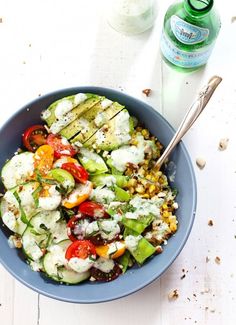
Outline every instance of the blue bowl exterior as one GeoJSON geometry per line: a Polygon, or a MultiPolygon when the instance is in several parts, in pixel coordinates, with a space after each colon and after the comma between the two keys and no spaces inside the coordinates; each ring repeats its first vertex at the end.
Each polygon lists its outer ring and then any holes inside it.
{"type": "MultiPolygon", "coordinates": [[[[37,272],[33,272],[26,263],[21,252],[10,248],[8,244],[7,239],[10,233],[0,222],[1,231],[0,232],[0,260],[4,267],[18,280],[35,291],[52,298],[64,301],[76,303],[95,303],[108,301],[120,298],[133,293],[141,289],[159,277],[170,266],[181,251],[185,244],[189,235],[194,221],[197,197],[196,182],[193,169],[190,158],[182,141],[169,159],[176,165],[176,175],[174,181],[171,185],[179,190],[177,200],[179,204],[179,208],[177,212],[179,223],[179,228],[176,234],[168,240],[168,245],[164,247],[163,253],[151,259],[141,267],[136,267],[131,269],[125,274],[113,282],[105,283],[94,283],[86,282],[79,285],[70,286],[58,284],[37,272]]],[[[144,103],[123,93],[111,89],[96,87],[76,87],[67,89],[59,90],[41,97],[31,102],[16,113],[0,130],[0,166],[3,166],[7,158],[11,157],[17,148],[21,146],[21,136],[23,131],[29,126],[41,122],[40,117],[41,111],[46,108],[54,101],[65,96],[80,92],[90,92],[107,96],[106,97],[124,104],[131,114],[135,115],[159,139],[164,146],[168,144],[174,133],[173,129],[163,117],[151,107],[144,103]]]]}

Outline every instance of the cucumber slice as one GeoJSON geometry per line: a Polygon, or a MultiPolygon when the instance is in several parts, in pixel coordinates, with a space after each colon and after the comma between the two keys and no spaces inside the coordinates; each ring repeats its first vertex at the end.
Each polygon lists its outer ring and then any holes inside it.
{"type": "Polygon", "coordinates": [[[50,245],[53,243],[56,243],[68,238],[66,230],[66,222],[60,219],[61,216],[59,211],[55,210],[56,211],[42,211],[38,213],[38,214],[31,218],[30,223],[23,234],[22,239],[23,249],[28,258],[35,261],[39,260],[43,255],[43,251],[50,245]]]}
{"type": "Polygon", "coordinates": [[[4,165],[2,169],[1,174],[2,181],[6,189],[10,189],[20,184],[25,183],[28,178],[33,174],[34,168],[34,154],[30,152],[25,152],[14,156],[4,165]]]}
{"type": "Polygon", "coordinates": [[[90,122],[86,128],[76,136],[70,140],[73,143],[79,142],[80,143],[84,143],[90,139],[98,130],[100,127],[105,125],[110,120],[125,108],[123,106],[116,102],[115,102],[104,111],[103,112],[99,112],[94,120],[90,122]]]}
{"type": "Polygon", "coordinates": [[[101,156],[98,155],[98,154],[91,151],[85,148],[81,148],[78,157],[80,161],[80,162],[87,171],[91,174],[100,174],[104,173],[108,171],[108,169],[104,161],[101,156]]]}
{"type": "Polygon", "coordinates": [[[50,278],[54,279],[56,281],[65,283],[70,284],[76,284],[89,278],[90,276],[90,272],[88,271],[80,273],[78,273],[72,270],[67,269],[64,265],[68,262],[65,259],[65,253],[68,247],[71,243],[71,241],[69,240],[64,240],[59,243],[58,244],[51,247],[50,248],[48,253],[44,256],[43,260],[43,264],[44,270],[50,278]]]}
{"type": "Polygon", "coordinates": [[[49,173],[49,176],[52,176],[55,180],[59,182],[59,183],[65,191],[65,194],[67,194],[71,192],[74,189],[75,185],[75,181],[72,175],[67,171],[63,169],[59,168],[54,168],[56,169],[52,169],[49,173]]]}
{"type": "Polygon", "coordinates": [[[35,194],[40,187],[40,183],[33,181],[28,183],[20,185],[6,192],[1,201],[0,208],[0,213],[4,223],[9,229],[19,234],[22,234],[26,228],[28,223],[30,219],[37,211],[36,199],[35,194]]]}

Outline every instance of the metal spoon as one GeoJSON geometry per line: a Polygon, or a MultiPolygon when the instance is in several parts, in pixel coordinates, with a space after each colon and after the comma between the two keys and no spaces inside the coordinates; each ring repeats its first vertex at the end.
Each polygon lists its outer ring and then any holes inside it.
{"type": "Polygon", "coordinates": [[[160,169],[162,165],[173,150],[193,124],[202,112],[205,107],[209,101],[215,90],[218,86],[222,80],[222,78],[218,76],[213,76],[209,81],[207,85],[200,91],[197,98],[194,102],[189,109],[180,125],[169,144],[161,156],[155,164],[155,168],[160,169]]]}

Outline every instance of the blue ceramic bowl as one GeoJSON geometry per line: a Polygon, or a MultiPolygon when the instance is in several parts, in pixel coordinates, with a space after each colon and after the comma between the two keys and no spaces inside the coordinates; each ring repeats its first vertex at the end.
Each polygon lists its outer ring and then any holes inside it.
{"type": "MultiPolygon", "coordinates": [[[[177,214],[179,222],[179,228],[176,234],[168,240],[168,245],[164,247],[163,253],[152,258],[141,267],[134,267],[114,281],[107,283],[99,283],[87,282],[77,285],[68,286],[59,284],[48,279],[43,275],[37,272],[33,272],[26,263],[23,254],[18,250],[10,248],[8,244],[7,239],[10,233],[0,222],[0,261],[5,268],[17,279],[24,284],[37,292],[52,298],[64,301],[78,303],[93,303],[109,301],[115,299],[120,298],[133,293],[149,284],[160,276],[170,266],[181,251],[185,244],[190,233],[194,219],[196,206],[196,182],[192,165],[187,151],[183,143],[180,143],[170,158],[176,172],[172,186],[177,188],[179,192],[177,199],[179,206],[177,214]]],[[[161,142],[166,147],[175,132],[162,116],[149,106],[142,102],[125,94],[110,89],[95,87],[76,87],[74,88],[60,90],[41,97],[31,102],[16,113],[0,130],[0,167],[2,167],[6,159],[12,156],[16,149],[21,146],[21,137],[22,133],[27,127],[41,122],[40,117],[41,111],[46,108],[53,102],[62,97],[81,92],[89,92],[99,94],[125,105],[131,114],[136,116],[161,142]]]]}

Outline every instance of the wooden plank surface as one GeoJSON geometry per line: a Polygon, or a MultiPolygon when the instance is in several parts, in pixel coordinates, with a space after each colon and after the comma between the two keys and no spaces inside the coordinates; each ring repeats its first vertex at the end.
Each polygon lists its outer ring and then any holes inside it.
{"type": "Polygon", "coordinates": [[[28,0],[14,1],[1,0],[0,15],[2,22],[0,26],[1,47],[0,58],[0,105],[1,109],[0,122],[2,123],[17,109],[40,94],[46,93],[55,89],[78,85],[96,85],[109,87],[124,91],[149,103],[164,114],[171,123],[176,127],[202,84],[213,74],[220,74],[225,79],[202,116],[184,140],[190,153],[195,169],[198,185],[198,208],[193,230],[185,247],[179,257],[162,277],[146,288],[128,297],[108,303],[93,305],[77,305],[60,302],[41,296],[20,284],[0,266],[0,324],[8,325],[91,324],[145,324],[152,325],[193,324],[236,325],[236,260],[235,256],[236,242],[236,154],[236,135],[235,131],[236,115],[235,59],[236,53],[235,39],[236,33],[236,23],[231,23],[231,17],[236,15],[236,4],[217,1],[222,19],[222,30],[213,55],[206,69],[190,74],[180,74],[163,64],[161,73],[159,49],[160,29],[164,11],[170,1],[160,2],[160,10],[155,28],[151,31],[135,37],[128,37],[117,33],[107,25],[104,9],[102,1],[56,1],[37,0],[33,2],[28,0]],[[195,164],[195,159],[201,155],[207,161],[205,169],[200,171],[195,164]],[[229,145],[226,151],[218,151],[219,139],[229,137],[229,145]],[[174,301],[168,301],[168,293],[175,289],[179,290],[179,298],[174,301]],[[147,99],[142,93],[143,88],[153,88],[153,95],[147,99]],[[222,258],[220,265],[215,262],[215,256],[222,258]],[[207,223],[211,218],[214,224],[211,228],[207,223]]]}

